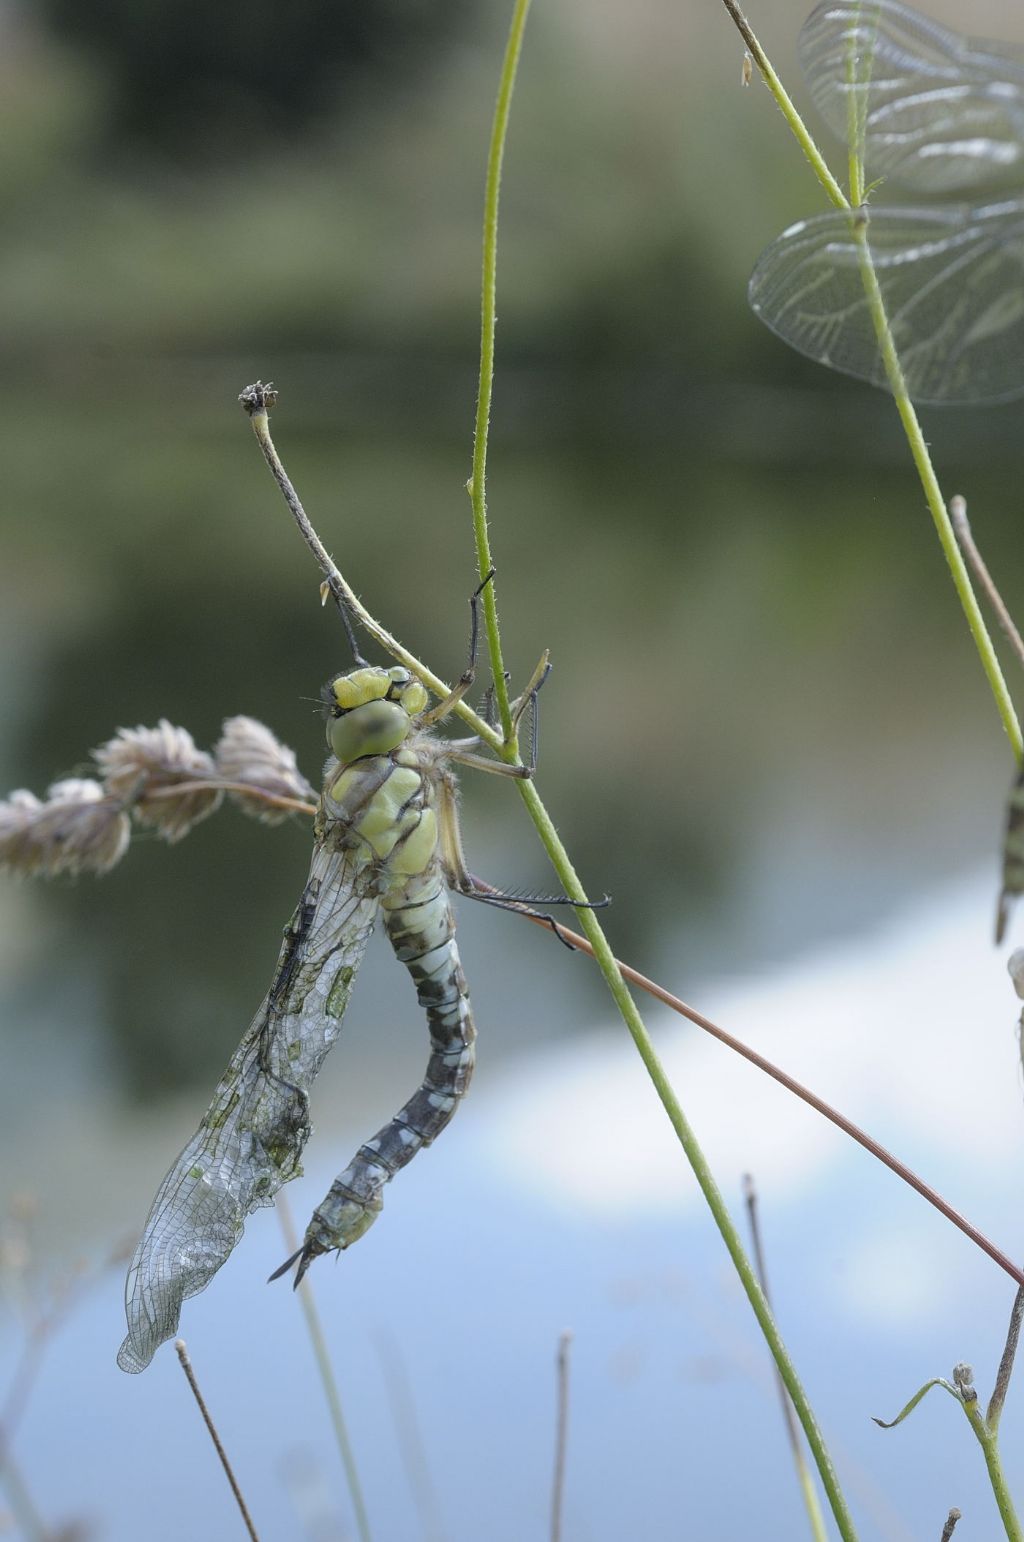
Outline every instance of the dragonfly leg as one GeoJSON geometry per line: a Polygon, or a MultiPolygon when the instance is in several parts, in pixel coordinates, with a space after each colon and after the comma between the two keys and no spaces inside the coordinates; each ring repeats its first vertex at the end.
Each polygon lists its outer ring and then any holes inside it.
{"type": "Polygon", "coordinates": [[[513,735],[518,734],[521,721],[527,710],[530,715],[530,751],[525,763],[531,774],[536,771],[539,749],[539,728],[538,699],[539,693],[553,669],[546,649],[524,690],[512,705],[512,723],[513,735]]]}
{"type": "MultiPolygon", "coordinates": [[[[493,683],[486,688],[482,699],[481,714],[489,727],[497,729],[497,713],[495,699],[495,687],[493,683]]],[[[504,673],[504,679],[507,684],[511,676],[507,669],[504,673]]]]}
{"type": "Polygon", "coordinates": [[[479,596],[493,579],[495,571],[493,567],[470,597],[471,619],[470,641],[466,667],[452,691],[432,709],[421,716],[419,721],[422,727],[429,727],[446,717],[469,691],[475,680],[479,630],[479,596]]]}
{"type": "Polygon", "coordinates": [[[440,850],[447,880],[451,888],[466,897],[504,909],[522,912],[544,921],[564,945],[573,951],[573,946],[555,920],[532,908],[536,905],[568,905],[590,909],[603,908],[611,902],[608,895],[595,902],[577,900],[565,895],[507,894],[473,875],[468,869],[462,845],[458,815],[456,783],[452,777],[444,775],[439,778],[437,789],[437,804],[440,850]]]}
{"type": "Polygon", "coordinates": [[[480,741],[450,741],[445,745],[444,758],[448,761],[504,777],[523,780],[532,779],[533,772],[531,766],[511,764],[477,754],[473,750],[458,748],[459,744],[476,743],[480,741]]]}

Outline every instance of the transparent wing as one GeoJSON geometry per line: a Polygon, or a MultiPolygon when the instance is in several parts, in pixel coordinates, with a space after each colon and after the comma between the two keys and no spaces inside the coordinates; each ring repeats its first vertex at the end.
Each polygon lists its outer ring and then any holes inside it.
{"type": "Polygon", "coordinates": [[[962,194],[1020,184],[1024,167],[1024,51],[1007,44],[970,39],[940,26],[896,0],[826,0],[811,13],[800,34],[800,59],[815,106],[835,133],[847,143],[854,137],[860,142],[870,177],[887,176],[918,192],[962,194]]]}
{"type": "Polygon", "coordinates": [[[119,1367],[132,1373],[145,1369],[159,1345],[176,1332],[183,1300],[203,1290],[239,1241],[247,1214],[271,1202],[280,1185],[301,1173],[300,1157],[309,1132],[308,1093],[327,1052],[337,1036],[350,989],[378,910],[377,898],[356,898],[348,853],[316,848],[307,887],[289,926],[271,989],[219,1082],[213,1101],[198,1129],[161,1184],[128,1272],[126,1287],[127,1334],[118,1356],[119,1367]]]}
{"type": "MultiPolygon", "coordinates": [[[[871,256],[910,396],[919,402],[968,404],[1005,399],[1024,391],[1024,200],[976,208],[872,209],[866,230],[871,256]]],[[[863,284],[860,245],[853,233],[854,216],[835,210],[791,226],[762,253],[750,279],[749,299],[754,312],[789,345],[819,362],[885,388],[887,383],[863,284]]]]}

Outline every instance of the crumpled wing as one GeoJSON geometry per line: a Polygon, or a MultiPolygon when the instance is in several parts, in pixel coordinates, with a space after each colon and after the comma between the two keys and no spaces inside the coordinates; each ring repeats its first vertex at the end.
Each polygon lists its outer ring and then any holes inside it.
{"type": "MultiPolygon", "coordinates": [[[[873,208],[864,211],[873,265],[910,396],[918,402],[975,404],[1009,398],[1024,391],[1024,200],[979,207],[873,208]]],[[[792,225],[762,253],[751,276],[748,293],[753,312],[792,347],[823,364],[887,389],[887,381],[864,288],[859,243],[853,232],[854,215],[835,210],[792,225]]]]}
{"type": "Polygon", "coordinates": [[[120,1368],[131,1373],[145,1369],[159,1345],[176,1333],[183,1300],[203,1290],[239,1241],[247,1214],[271,1202],[280,1186],[301,1173],[300,1156],[309,1133],[308,1092],[338,1031],[350,989],[380,905],[376,896],[359,897],[357,886],[365,892],[365,872],[358,874],[351,853],[319,845],[315,851],[307,887],[287,930],[273,985],[229,1064],[200,1126],[159,1187],[125,1283],[128,1334],[117,1357],[120,1368]]]}
{"type": "Polygon", "coordinates": [[[811,14],[800,33],[800,60],[816,108],[842,141],[858,140],[871,178],[890,177],[918,193],[970,196],[982,189],[1019,186],[1024,172],[1024,51],[1010,44],[971,39],[941,26],[896,0],[825,0],[811,14]]]}

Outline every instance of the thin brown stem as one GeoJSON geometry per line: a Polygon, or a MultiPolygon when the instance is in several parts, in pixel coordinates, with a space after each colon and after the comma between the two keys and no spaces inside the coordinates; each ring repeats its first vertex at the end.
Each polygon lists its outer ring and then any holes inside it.
{"type": "Polygon", "coordinates": [[[334,599],[344,625],[354,661],[358,664],[364,664],[354,633],[353,620],[358,612],[358,603],[339,570],[323,546],[275,450],[269,431],[269,412],[277,402],[277,393],[271,385],[256,381],[240,394],[239,401],[249,416],[262,452],[302,535],[325,576],[325,587],[334,599]]]}
{"type": "MultiPolygon", "coordinates": [[[[802,121],[743,12],[735,0],[723,0],[724,6],[744,41],[747,49],[811,166],[834,205],[839,208],[849,208],[848,201],[833,177],[825,161],[802,121]]],[[[742,77],[746,84],[746,70],[742,77]]]]}
{"type": "Polygon", "coordinates": [[[952,1508],[949,1512],[941,1535],[940,1542],[950,1542],[952,1536],[957,1524],[961,1518],[961,1514],[960,1510],[956,1508],[952,1508]]]}
{"type": "Polygon", "coordinates": [[[184,1373],[205,1423],[217,1454],[220,1460],[247,1530],[252,1542],[258,1542],[258,1537],[219,1435],[201,1393],[187,1350],[185,1341],[179,1338],[175,1342],[175,1348],[184,1373]]]}
{"type": "MultiPolygon", "coordinates": [[[[758,1068],[822,1115],[853,1139],[918,1193],[968,1237],[1019,1285],[1024,1286],[1024,1267],[1017,1265],[934,1189],[866,1132],[783,1070],[658,984],[616,959],[622,978],[662,1002],[758,1068]]],[[[558,923],[559,936],[573,948],[592,957],[591,945],[586,938],[558,923]]],[[[546,917],[519,912],[534,924],[550,929],[550,922],[546,917]]]]}
{"type": "Polygon", "coordinates": [[[997,1431],[1014,1364],[1024,1313],[1024,1288],[1020,1288],[1016,1294],[1013,1305],[1005,1344],[998,1370],[993,1393],[986,1412],[986,1423],[993,1434],[997,1431]]]}
{"type": "Polygon", "coordinates": [[[1001,627],[1008,639],[1020,664],[1024,667],[1024,640],[1012,619],[1006,606],[975,543],[968,519],[965,499],[960,495],[954,495],[949,501],[949,515],[960,547],[991,607],[1001,627]]]}
{"type": "Polygon", "coordinates": [[[756,63],[763,76],[772,68],[744,13],[734,0],[723,0],[725,7],[744,41],[749,56],[756,63]]]}
{"type": "Polygon", "coordinates": [[[559,1336],[556,1362],[557,1374],[556,1427],[550,1537],[551,1542],[560,1542],[562,1535],[563,1509],[568,1429],[569,1395],[569,1369],[572,1335],[571,1331],[563,1331],[559,1336]]]}
{"type": "Polygon", "coordinates": [[[145,801],[156,799],[173,799],[195,791],[212,790],[240,793],[257,798],[271,806],[313,816],[316,812],[316,805],[307,801],[276,793],[250,782],[237,782],[216,778],[208,778],[185,781],[157,789],[144,788],[145,801]]]}
{"type": "MultiPolygon", "coordinates": [[[[274,446],[269,427],[269,411],[277,402],[277,392],[257,381],[242,392],[239,399],[248,415],[264,458],[307,545],[325,576],[324,586],[334,599],[344,622],[356,662],[363,663],[351,629],[351,623],[356,620],[382,648],[405,665],[441,700],[450,694],[450,687],[430,670],[382,626],[358,598],[325,548],[310,520],[274,446]]],[[[478,736],[497,750],[503,746],[503,738],[462,700],[454,709],[478,736]]]]}

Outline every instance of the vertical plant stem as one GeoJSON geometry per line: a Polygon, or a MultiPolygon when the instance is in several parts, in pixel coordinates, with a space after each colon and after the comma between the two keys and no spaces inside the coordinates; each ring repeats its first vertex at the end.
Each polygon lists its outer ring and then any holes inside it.
{"type": "MultiPolygon", "coordinates": [[[[675,1094],[594,912],[580,909],[577,913],[581,928],[593,948],[593,954],[680,1143],[723,1240],[803,1428],[843,1542],[851,1542],[857,1536],[823,1436],[739,1236],[695,1134],[675,1094]]],[[[582,885],[531,780],[516,783],[566,893],[583,896],[582,885]]]]}
{"type": "MultiPolygon", "coordinates": [[[[855,1530],[822,1435],[749,1260],[693,1130],[684,1115],[594,912],[580,909],[577,915],[611,994],[630,1033],[704,1195],[801,1421],[843,1540],[854,1542],[855,1530]]],[[[475,429],[471,493],[474,530],[481,578],[493,568],[486,521],[486,451],[493,377],[499,192],[502,160],[512,93],[530,0],[516,0],[502,69],[488,159],[485,201],[483,254],[481,368],[475,429]]],[[[532,780],[520,780],[517,787],[566,893],[585,901],[585,892],[532,780]]],[[[483,591],[485,623],[496,698],[507,741],[501,753],[509,760],[516,754],[492,584],[483,591]]]]}
{"type": "MultiPolygon", "coordinates": [[[[480,581],[493,569],[487,523],[486,480],[488,438],[493,385],[495,345],[498,217],[502,168],[513,90],[531,0],[516,0],[500,76],[488,156],[485,189],[482,266],[480,371],[473,445],[472,474],[468,485],[480,581]]],[[[495,703],[510,759],[514,756],[512,717],[505,675],[497,616],[495,588],[493,580],[482,592],[483,609],[495,703]]]]}
{"type": "Polygon", "coordinates": [[[391,1334],[383,1331],[376,1336],[382,1372],[395,1426],[397,1442],[416,1509],[422,1542],[445,1542],[446,1535],[441,1506],[433,1479],[417,1415],[415,1398],[407,1367],[396,1340],[391,1334]]]}
{"type": "MultiPolygon", "coordinates": [[[[907,391],[868,244],[869,217],[866,210],[851,211],[853,234],[860,244],[862,280],[890,386],[941,547],[998,712],[1018,764],[1024,757],[1024,742],[1017,717],[955,537],[922,431],[907,391]]],[[[815,147],[813,156],[807,149],[814,142],[734,0],[722,1],[754,56],[771,93],[832,202],[839,207],[850,207],[830,172],[815,147]]],[[[861,148],[855,141],[849,145],[851,194],[858,205],[865,194],[861,148]]]]}
{"type": "Polygon", "coordinates": [[[1024,1542],[1024,1533],[1018,1520],[1002,1467],[997,1431],[989,1427],[984,1418],[975,1396],[963,1398],[962,1407],[982,1448],[993,1492],[1006,1535],[1010,1542],[1024,1542]]]}
{"type": "Polygon", "coordinates": [[[556,1429],[550,1536],[550,1542],[561,1542],[568,1428],[569,1394],[569,1364],[572,1333],[564,1330],[559,1337],[556,1366],[557,1376],[556,1429]]]}
{"type": "Polygon", "coordinates": [[[939,541],[959,600],[1005,731],[1018,764],[1024,756],[1024,739],[994,647],[972,587],[969,574],[959,547],[917,415],[908,393],[870,251],[869,241],[870,221],[866,216],[853,224],[861,255],[861,273],[869,308],[890,386],[939,541]]]}
{"type": "MultiPolygon", "coordinates": [[[[297,1289],[317,1367],[328,1406],[338,1448],[350,1493],[360,1542],[372,1542],[368,1517],[353,1451],[347,1429],[336,1379],[309,1280],[304,1278],[297,1289]]],[[[283,1192],[279,1192],[276,1203],[279,1220],[289,1255],[297,1250],[298,1243],[289,1204],[283,1192]]]]}

